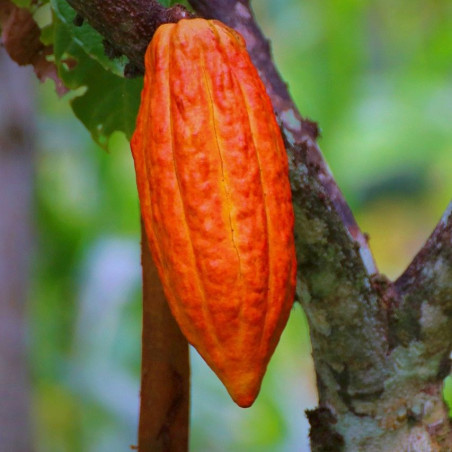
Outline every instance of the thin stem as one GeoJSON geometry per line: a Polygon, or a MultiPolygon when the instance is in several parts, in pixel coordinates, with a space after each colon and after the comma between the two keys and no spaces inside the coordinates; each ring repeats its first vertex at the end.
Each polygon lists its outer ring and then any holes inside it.
{"type": "Polygon", "coordinates": [[[142,366],[141,381],[141,397],[139,431],[139,452],[182,452],[188,450],[189,414],[189,365],[188,344],[176,323],[171,313],[163,292],[156,268],[151,257],[145,232],[142,224],[142,238],[143,298],[142,366]]]}

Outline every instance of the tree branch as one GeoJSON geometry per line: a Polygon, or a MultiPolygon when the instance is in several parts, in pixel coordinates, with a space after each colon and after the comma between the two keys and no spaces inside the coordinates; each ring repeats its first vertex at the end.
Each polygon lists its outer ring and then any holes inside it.
{"type": "Polygon", "coordinates": [[[310,324],[314,357],[319,384],[324,390],[320,391],[322,401],[338,407],[343,406],[340,394],[333,389],[339,386],[330,382],[338,379],[340,374],[346,373],[348,377],[348,390],[351,395],[376,393],[381,390],[385,368],[386,340],[387,334],[377,297],[370,283],[369,274],[375,273],[376,269],[366,239],[359,229],[347,204],[335,182],[316,142],[317,134],[317,125],[301,117],[272,61],[269,45],[255,22],[248,0],[189,0],[195,11],[205,17],[218,19],[239,31],[246,39],[248,50],[264,82],[282,126],[291,169],[290,173],[296,219],[295,230],[300,283],[297,291],[301,299],[310,324]]]}
{"type": "Polygon", "coordinates": [[[129,0],[115,1],[93,0],[67,0],[74,10],[104,37],[113,50],[119,55],[123,54],[127,56],[132,64],[142,73],[144,72],[144,55],[147,47],[157,27],[164,23],[176,22],[180,19],[190,17],[190,13],[181,5],[177,5],[172,8],[165,8],[156,0],[129,0]]]}
{"type": "Polygon", "coordinates": [[[399,304],[395,307],[392,317],[394,331],[400,341],[421,340],[426,344],[428,357],[440,353],[447,361],[452,348],[452,200],[442,218],[423,247],[406,270],[395,283],[395,287],[401,296],[399,304]]]}
{"type": "MultiPolygon", "coordinates": [[[[296,223],[295,228],[300,282],[298,292],[309,320],[320,401],[320,408],[310,413],[312,450],[327,450],[335,443],[338,449],[391,451],[408,444],[415,450],[431,445],[432,450],[450,450],[452,439],[445,406],[441,394],[442,379],[449,373],[449,355],[440,346],[443,336],[450,344],[451,316],[439,316],[436,310],[425,304],[419,304],[422,315],[419,321],[426,342],[419,344],[415,339],[402,343],[395,330],[395,306],[404,304],[406,313],[410,312],[411,302],[407,297],[403,303],[403,292],[416,294],[416,286],[409,283],[398,293],[394,285],[378,274],[365,238],[359,229],[323,158],[316,142],[316,129],[299,115],[271,60],[269,47],[255,23],[247,0],[189,0],[196,12],[206,17],[218,19],[237,29],[246,38],[249,51],[266,85],[286,137],[286,147],[289,157],[296,223]],[[413,430],[402,428],[410,420],[423,426],[413,430]],[[437,331],[432,324],[441,325],[437,331]]],[[[441,252],[431,244],[425,245],[429,251],[419,259],[418,268],[431,258],[434,269],[427,274],[434,276],[440,261],[444,266],[435,276],[421,278],[425,287],[435,284],[438,297],[450,308],[452,276],[451,271],[450,208],[443,220],[443,227],[435,235],[438,246],[446,246],[441,252]]]]}
{"type": "Polygon", "coordinates": [[[188,450],[189,402],[189,367],[188,344],[181,332],[172,315],[164,295],[157,271],[151,256],[143,223],[142,225],[143,306],[142,352],[139,436],[139,452],[165,452],[169,451],[182,452],[188,450]]]}
{"type": "MultiPolygon", "coordinates": [[[[255,22],[248,0],[189,0],[195,11],[205,18],[214,18],[220,20],[240,32],[247,42],[247,47],[254,64],[258,69],[279,119],[288,144],[288,153],[290,157],[296,153],[296,149],[302,147],[306,149],[305,158],[305,163],[315,169],[313,176],[323,185],[325,193],[332,202],[333,206],[350,235],[351,239],[359,243],[361,256],[369,274],[377,273],[376,267],[365,236],[360,230],[349,207],[336,183],[328,166],[316,142],[318,135],[318,129],[316,123],[302,117],[290,96],[286,85],[281,78],[272,60],[270,45],[255,22]]],[[[300,165],[304,163],[296,162],[300,165]]]]}

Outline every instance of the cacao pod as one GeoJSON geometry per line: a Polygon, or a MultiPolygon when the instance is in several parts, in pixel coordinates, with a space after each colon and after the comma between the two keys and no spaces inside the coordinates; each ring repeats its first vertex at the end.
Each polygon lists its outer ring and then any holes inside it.
{"type": "Polygon", "coordinates": [[[265,370],[288,318],[293,301],[296,267],[293,231],[294,220],[285,147],[266,90],[247,52],[244,40],[238,33],[217,21],[191,19],[159,26],[146,52],[144,85],[136,128],[131,142],[142,214],[151,249],[171,310],[183,333],[225,385],[234,401],[242,407],[250,406],[257,396],[265,370]]]}

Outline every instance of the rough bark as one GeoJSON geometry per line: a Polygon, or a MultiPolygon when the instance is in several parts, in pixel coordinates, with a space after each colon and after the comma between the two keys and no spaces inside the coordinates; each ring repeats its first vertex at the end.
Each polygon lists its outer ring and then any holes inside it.
{"type": "Polygon", "coordinates": [[[169,309],[158,274],[150,253],[144,227],[142,226],[143,308],[142,355],[140,420],[139,425],[139,441],[138,448],[140,452],[180,452],[188,450],[189,396],[189,367],[188,344],[175,321],[169,309]]]}
{"type": "MultiPolygon", "coordinates": [[[[290,173],[296,217],[296,233],[299,274],[298,294],[309,320],[314,359],[318,381],[319,407],[308,413],[311,424],[311,444],[313,450],[386,451],[452,451],[451,426],[441,394],[442,381],[449,372],[452,331],[450,318],[452,300],[451,207],[445,214],[432,236],[401,278],[395,284],[378,274],[365,238],[359,229],[323,158],[316,142],[317,129],[315,124],[302,118],[290,98],[272,62],[268,44],[255,22],[247,0],[190,0],[194,10],[201,16],[219,19],[240,31],[245,38],[251,55],[266,85],[285,136],[291,169],[290,173]]],[[[99,13],[99,1],[67,0],[138,66],[151,35],[139,26],[131,41],[130,27],[124,30],[112,16],[104,15],[89,19],[99,13]]],[[[117,1],[112,3],[117,11],[132,3],[136,9],[128,20],[132,23],[144,14],[151,25],[161,20],[146,16],[150,10],[141,2],[117,1]]]]}
{"type": "Polygon", "coordinates": [[[0,451],[29,452],[32,448],[30,421],[30,388],[27,363],[27,332],[26,305],[29,277],[29,267],[31,252],[31,207],[34,161],[33,157],[34,147],[33,98],[29,71],[23,71],[9,58],[4,50],[0,48],[0,254],[0,451]]]}

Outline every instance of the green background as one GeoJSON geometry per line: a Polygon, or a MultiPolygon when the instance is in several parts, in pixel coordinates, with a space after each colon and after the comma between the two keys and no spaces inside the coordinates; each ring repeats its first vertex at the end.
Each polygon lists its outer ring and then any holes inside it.
{"type": "MultiPolygon", "coordinates": [[[[38,146],[35,197],[36,244],[29,307],[34,431],[39,452],[106,452],[125,451],[136,442],[139,385],[141,317],[140,304],[139,212],[131,154],[123,133],[112,132],[121,120],[129,133],[138,101],[141,80],[127,81],[117,78],[123,63],[111,63],[99,56],[98,48],[75,47],[72,28],[64,26],[65,11],[59,13],[57,22],[49,28],[49,41],[55,40],[57,57],[66,82],[82,96],[75,98],[74,92],[58,100],[51,81],[36,87],[38,108],[38,146]],[[69,54],[75,58],[85,53],[95,56],[76,72],[65,69],[63,58],[69,54]],[[71,111],[69,99],[73,98],[74,111],[108,152],[94,144],[89,133],[71,111]],[[109,122],[103,119],[115,103],[117,117],[109,122]],[[100,75],[97,64],[110,70],[100,75]],[[112,96],[107,100],[100,86],[112,96]]],[[[322,131],[321,147],[363,230],[369,233],[379,269],[392,278],[397,277],[424,242],[449,202],[452,191],[452,7],[450,0],[377,0],[370,2],[351,0],[314,2],[305,0],[260,0],[253,3],[259,23],[271,41],[275,60],[302,114],[318,122],[322,131]]],[[[196,353],[192,352],[192,394],[191,451],[307,451],[307,425],[303,411],[316,405],[316,392],[305,319],[297,304],[270,365],[260,396],[253,407],[245,410],[235,407],[218,381],[196,353]]],[[[64,8],[65,2],[52,0],[54,8],[64,8]]],[[[41,19],[44,23],[49,12],[42,11],[41,19]]]]}

